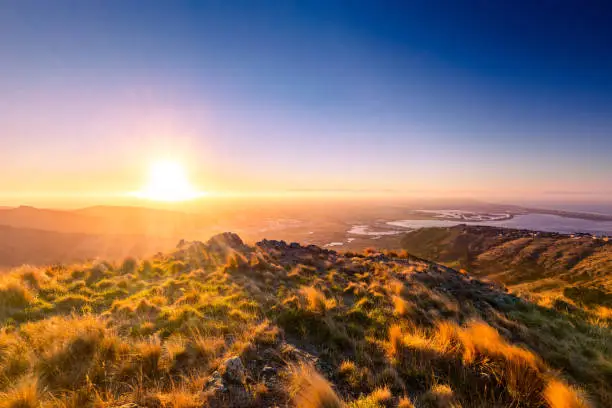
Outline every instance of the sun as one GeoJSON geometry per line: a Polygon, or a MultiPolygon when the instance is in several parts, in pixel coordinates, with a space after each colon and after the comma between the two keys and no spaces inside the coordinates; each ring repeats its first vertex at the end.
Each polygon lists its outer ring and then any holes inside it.
{"type": "Polygon", "coordinates": [[[137,192],[136,196],[150,200],[174,202],[188,200],[203,196],[204,193],[196,190],[189,181],[184,168],[180,163],[172,161],[158,161],[151,164],[149,172],[149,178],[148,182],[141,191],[137,192]]]}

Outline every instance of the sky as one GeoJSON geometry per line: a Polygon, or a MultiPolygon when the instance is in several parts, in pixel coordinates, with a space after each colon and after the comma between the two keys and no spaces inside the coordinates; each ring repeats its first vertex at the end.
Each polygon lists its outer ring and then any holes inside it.
{"type": "Polygon", "coordinates": [[[101,202],[145,185],[149,166],[159,160],[172,160],[184,165],[192,183],[205,192],[224,194],[337,194],[477,197],[493,200],[612,200],[612,7],[607,2],[400,1],[56,1],[2,0],[0,10],[0,204],[22,202],[43,204],[57,195],[101,202]]]}

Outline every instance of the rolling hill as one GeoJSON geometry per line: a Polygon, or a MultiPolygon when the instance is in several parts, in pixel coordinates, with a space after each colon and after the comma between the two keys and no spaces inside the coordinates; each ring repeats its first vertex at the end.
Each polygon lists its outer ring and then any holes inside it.
{"type": "Polygon", "coordinates": [[[591,307],[603,306],[612,308],[612,242],[602,239],[595,239],[590,236],[577,236],[490,227],[461,225],[449,228],[426,228],[407,234],[402,238],[401,246],[412,254],[446,264],[453,267],[465,269],[479,277],[485,277],[503,284],[516,291],[528,293],[547,299],[560,298],[580,306],[591,307]]]}
{"type": "Polygon", "coordinates": [[[140,257],[153,255],[157,252],[173,248],[176,243],[176,239],[154,236],[119,234],[100,234],[66,233],[25,228],[15,228],[0,225],[0,269],[18,266],[23,264],[38,265],[66,263],[89,260],[98,258],[113,261],[120,260],[129,256],[140,257]]]}
{"type": "Polygon", "coordinates": [[[145,259],[17,269],[0,281],[0,407],[271,407],[536,407],[569,408],[611,406],[612,357],[610,319],[593,320],[585,311],[545,308],[506,292],[502,286],[484,282],[467,274],[409,255],[400,256],[373,251],[344,254],[318,247],[266,240],[248,246],[236,234],[226,233],[202,242],[181,242],[173,251],[145,259]]]}
{"type": "Polygon", "coordinates": [[[56,210],[21,206],[16,208],[0,209],[0,225],[65,233],[102,234],[145,234],[169,237],[184,236],[194,230],[205,227],[211,220],[200,215],[176,211],[138,207],[103,206],[90,207],[76,210],[56,210]]]}

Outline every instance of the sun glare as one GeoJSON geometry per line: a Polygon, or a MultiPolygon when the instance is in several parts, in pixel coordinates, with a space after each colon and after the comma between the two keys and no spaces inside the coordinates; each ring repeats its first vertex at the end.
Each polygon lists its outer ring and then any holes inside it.
{"type": "Polygon", "coordinates": [[[201,197],[203,193],[195,189],[188,180],[184,167],[180,163],[169,161],[160,161],[152,164],[150,170],[148,184],[140,191],[135,194],[139,197],[157,201],[183,201],[201,197]]]}

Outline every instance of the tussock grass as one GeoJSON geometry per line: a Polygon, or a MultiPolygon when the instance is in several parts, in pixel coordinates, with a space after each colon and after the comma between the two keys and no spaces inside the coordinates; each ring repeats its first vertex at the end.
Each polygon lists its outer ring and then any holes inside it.
{"type": "Polygon", "coordinates": [[[9,273],[0,284],[0,407],[115,407],[130,404],[155,407],[247,406],[354,407],[488,407],[495,406],[579,408],[610,405],[609,381],[612,370],[610,326],[605,308],[598,316],[581,314],[569,307],[546,308],[518,299],[469,277],[410,256],[372,251],[348,257],[313,247],[250,247],[236,243],[230,235],[209,243],[183,243],[173,252],[142,261],[131,259],[116,265],[104,262],[48,268],[25,267],[9,273]],[[225,378],[232,373],[224,364],[232,358],[238,358],[244,367],[233,383],[225,378]]]}
{"type": "Polygon", "coordinates": [[[343,408],[344,404],[336,394],[327,380],[310,365],[302,364],[291,368],[289,375],[289,387],[294,402],[297,407],[310,408],[343,408]]]}
{"type": "Polygon", "coordinates": [[[36,379],[25,379],[19,383],[12,389],[8,392],[0,393],[0,408],[39,408],[41,404],[39,387],[36,379]]]}

